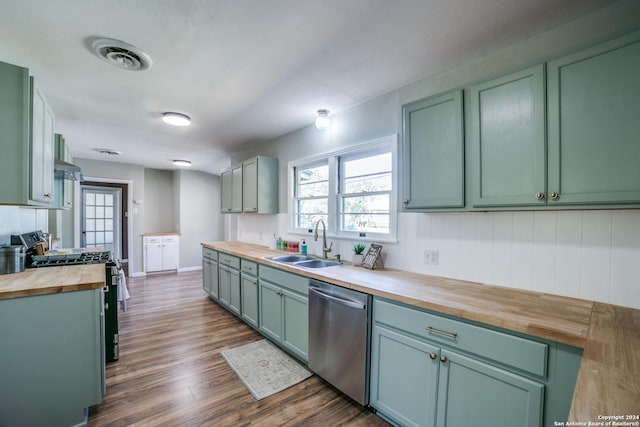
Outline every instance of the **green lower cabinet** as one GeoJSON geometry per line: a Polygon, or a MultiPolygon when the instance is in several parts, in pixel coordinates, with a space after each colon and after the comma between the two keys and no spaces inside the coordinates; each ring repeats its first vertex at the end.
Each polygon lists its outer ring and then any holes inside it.
{"type": "Polygon", "coordinates": [[[242,319],[257,329],[259,322],[258,314],[259,312],[259,307],[258,280],[256,277],[250,275],[242,274],[241,281],[242,311],[242,319]]]}
{"type": "Polygon", "coordinates": [[[370,397],[370,404],[392,421],[405,426],[434,426],[436,419],[436,408],[440,349],[430,344],[396,332],[376,324],[373,329],[372,346],[370,397]]]}
{"type": "Polygon", "coordinates": [[[544,385],[508,371],[444,349],[440,361],[440,370],[438,390],[437,427],[475,426],[480,427],[538,427],[542,425],[544,385]]]}
{"type": "Polygon", "coordinates": [[[557,343],[508,333],[461,319],[374,297],[371,351],[370,402],[380,416],[399,426],[452,427],[512,427],[542,427],[567,419],[582,354],[580,349],[557,343]]]}
{"type": "Polygon", "coordinates": [[[283,316],[282,345],[289,350],[305,361],[308,359],[308,297],[284,289],[282,290],[283,316]]]}
{"type": "Polygon", "coordinates": [[[223,265],[219,265],[219,301],[231,311],[238,315],[241,313],[240,307],[241,303],[240,286],[240,275],[239,271],[223,265]]]}
{"type": "Polygon", "coordinates": [[[203,288],[208,295],[212,298],[218,300],[218,262],[210,259],[203,258],[203,288]]]}
{"type": "Polygon", "coordinates": [[[261,266],[258,284],[259,292],[259,323],[258,330],[273,341],[304,362],[308,362],[308,312],[307,279],[293,274],[269,267],[261,266]]]}
{"type": "Polygon", "coordinates": [[[282,309],[281,288],[264,281],[260,279],[259,284],[259,300],[260,304],[259,309],[259,330],[268,337],[277,342],[282,342],[282,309]]]}

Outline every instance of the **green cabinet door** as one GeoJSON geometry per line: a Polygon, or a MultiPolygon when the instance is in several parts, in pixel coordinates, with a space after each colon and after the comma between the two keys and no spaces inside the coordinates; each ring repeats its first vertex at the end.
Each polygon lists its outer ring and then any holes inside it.
{"type": "Polygon", "coordinates": [[[238,315],[241,315],[241,289],[240,274],[238,270],[233,269],[229,269],[229,281],[230,279],[229,287],[230,291],[229,298],[229,304],[228,306],[231,311],[238,315]]]}
{"type": "Polygon", "coordinates": [[[405,426],[435,426],[436,412],[440,349],[423,341],[417,340],[407,335],[399,333],[376,324],[373,329],[371,371],[370,404],[395,422],[405,426]]]}
{"type": "Polygon", "coordinates": [[[447,208],[464,207],[464,149],[463,126],[462,91],[458,90],[411,103],[403,106],[403,166],[402,170],[403,194],[403,202],[405,210],[423,210],[433,208],[447,208]]]}
{"type": "Polygon", "coordinates": [[[243,188],[242,194],[243,202],[243,212],[258,212],[258,161],[256,157],[247,161],[243,162],[243,180],[242,178],[243,188]]]}
{"type": "Polygon", "coordinates": [[[444,349],[442,353],[438,391],[437,427],[461,427],[465,426],[488,427],[541,427],[544,391],[544,385],[498,368],[444,349]]]}
{"type": "Polygon", "coordinates": [[[220,174],[221,180],[221,213],[228,213],[231,211],[232,203],[232,177],[231,170],[225,170],[220,174]]]}
{"type": "Polygon", "coordinates": [[[538,65],[509,75],[474,85],[470,88],[471,132],[471,162],[473,189],[473,207],[526,206],[544,205],[546,188],[545,117],[545,86],[543,65],[538,65]]]}
{"type": "Polygon", "coordinates": [[[219,264],[219,302],[228,308],[230,306],[231,296],[231,270],[229,267],[219,264]]]}
{"type": "Polygon", "coordinates": [[[231,212],[242,212],[242,198],[243,200],[242,191],[243,191],[242,184],[242,165],[232,167],[231,172],[231,208],[231,212]]]}
{"type": "Polygon", "coordinates": [[[218,262],[205,258],[203,258],[203,288],[211,298],[218,300],[218,262]]]}
{"type": "Polygon", "coordinates": [[[30,197],[32,201],[48,205],[53,204],[54,152],[54,115],[38,85],[37,85],[32,76],[31,80],[32,98],[32,105],[31,166],[31,180],[30,197]]]}
{"type": "Polygon", "coordinates": [[[281,288],[261,279],[259,281],[259,330],[264,334],[279,344],[282,340],[282,307],[281,288]]]}
{"type": "Polygon", "coordinates": [[[640,115],[640,33],[636,33],[553,61],[548,63],[549,165],[549,194],[555,193],[549,200],[550,205],[617,203],[640,203],[640,126],[638,122],[640,115]]]}
{"type": "Polygon", "coordinates": [[[282,288],[282,345],[306,363],[308,360],[308,297],[282,288]]]}
{"type": "Polygon", "coordinates": [[[248,323],[258,329],[259,298],[258,287],[258,282],[256,277],[249,275],[243,273],[241,277],[242,315],[241,317],[248,323]]]}

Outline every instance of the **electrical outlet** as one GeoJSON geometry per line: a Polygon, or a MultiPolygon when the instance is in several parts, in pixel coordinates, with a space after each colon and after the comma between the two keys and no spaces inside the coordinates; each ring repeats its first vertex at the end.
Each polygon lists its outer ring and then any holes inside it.
{"type": "Polygon", "coordinates": [[[427,265],[438,265],[438,262],[439,254],[438,250],[431,250],[427,249],[425,250],[424,251],[424,264],[427,265]]]}

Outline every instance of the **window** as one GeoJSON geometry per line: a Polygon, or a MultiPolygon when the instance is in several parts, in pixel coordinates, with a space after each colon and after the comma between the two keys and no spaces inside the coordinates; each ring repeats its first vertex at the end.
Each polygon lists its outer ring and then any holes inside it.
{"type": "Polygon", "coordinates": [[[341,157],[339,159],[340,168],[339,203],[340,209],[339,214],[340,232],[361,233],[390,234],[391,195],[392,187],[392,154],[389,148],[381,152],[367,153],[341,157]]]}
{"type": "Polygon", "coordinates": [[[309,229],[314,227],[316,222],[321,219],[328,223],[329,201],[329,168],[327,160],[313,164],[304,166],[299,168],[295,168],[295,223],[294,228],[303,229],[309,229]]]}
{"type": "Polygon", "coordinates": [[[337,237],[358,239],[387,240],[395,238],[395,194],[393,189],[395,177],[394,167],[396,154],[396,138],[395,136],[354,148],[315,158],[290,163],[292,182],[292,227],[294,232],[305,233],[314,228],[318,220],[323,219],[327,226],[327,232],[337,237]]]}

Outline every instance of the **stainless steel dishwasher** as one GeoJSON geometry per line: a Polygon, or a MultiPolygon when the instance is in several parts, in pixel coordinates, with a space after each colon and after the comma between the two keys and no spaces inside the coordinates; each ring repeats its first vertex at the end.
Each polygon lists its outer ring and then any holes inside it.
{"type": "Polygon", "coordinates": [[[368,374],[369,370],[369,350],[370,308],[371,296],[366,294],[312,279],[309,279],[309,368],[355,401],[366,406],[369,400],[368,374]]]}

